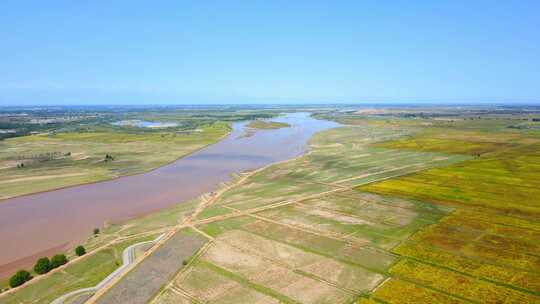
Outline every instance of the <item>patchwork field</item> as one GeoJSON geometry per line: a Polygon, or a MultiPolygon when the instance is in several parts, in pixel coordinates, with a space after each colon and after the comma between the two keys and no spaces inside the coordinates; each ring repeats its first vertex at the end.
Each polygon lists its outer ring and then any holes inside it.
{"type": "Polygon", "coordinates": [[[124,303],[143,304],[148,302],[161,287],[166,282],[181,268],[184,260],[188,259],[204,245],[205,241],[202,237],[183,231],[179,231],[173,236],[162,246],[161,246],[148,257],[141,262],[137,267],[129,272],[119,283],[115,285],[99,298],[95,303],[124,303]]]}
{"type": "Polygon", "coordinates": [[[508,131],[491,132],[486,130],[460,131],[431,129],[407,139],[383,143],[376,146],[397,149],[401,151],[433,151],[474,155],[473,159],[445,167],[432,169],[397,178],[359,187],[358,190],[420,200],[439,206],[448,206],[456,210],[437,223],[421,230],[392,250],[394,254],[401,256],[401,261],[390,269],[392,279],[376,290],[372,295],[373,299],[390,303],[400,303],[404,300],[394,294],[411,294],[410,302],[429,303],[436,301],[444,303],[465,302],[498,303],[540,303],[540,201],[538,197],[540,186],[540,138],[536,133],[508,131]]]}
{"type": "Polygon", "coordinates": [[[386,197],[352,190],[353,186],[464,160],[471,157],[433,152],[402,152],[367,145],[381,140],[401,136],[404,131],[366,126],[357,126],[329,130],[316,135],[312,140],[310,153],[297,159],[268,167],[244,178],[238,177],[235,186],[221,193],[201,212],[196,214],[194,224],[197,230],[209,240],[209,245],[162,290],[152,303],[169,303],[173,301],[192,303],[350,303],[368,295],[371,290],[392,276],[390,268],[400,261],[400,256],[392,252],[392,248],[405,241],[415,232],[435,223],[452,212],[452,208],[398,198],[386,197]]]}
{"type": "Polygon", "coordinates": [[[133,302],[162,304],[175,303],[364,303],[540,303],[540,206],[538,198],[540,155],[540,138],[536,133],[500,129],[506,121],[466,121],[462,125],[428,124],[424,121],[361,119],[350,126],[320,132],[311,139],[309,153],[301,157],[237,176],[221,189],[188,204],[121,225],[109,227],[102,239],[93,241],[96,247],[116,237],[183,229],[195,242],[169,240],[161,246],[167,253],[146,258],[125,277],[107,290],[97,303],[106,303],[128,299],[133,302]]]}

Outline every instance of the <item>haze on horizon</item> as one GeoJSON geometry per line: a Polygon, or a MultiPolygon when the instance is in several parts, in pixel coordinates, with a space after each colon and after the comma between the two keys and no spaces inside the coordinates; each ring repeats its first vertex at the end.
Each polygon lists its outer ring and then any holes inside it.
{"type": "Polygon", "coordinates": [[[490,1],[419,1],[396,1],[381,4],[377,1],[165,1],[157,3],[126,1],[94,1],[87,3],[68,1],[4,1],[0,14],[0,68],[0,105],[141,104],[308,103],[540,103],[540,1],[516,1],[501,3],[490,1]]]}

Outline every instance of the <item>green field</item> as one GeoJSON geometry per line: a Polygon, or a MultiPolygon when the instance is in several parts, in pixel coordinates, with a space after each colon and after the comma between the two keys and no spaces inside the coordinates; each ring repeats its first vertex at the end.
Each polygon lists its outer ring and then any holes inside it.
{"type": "Polygon", "coordinates": [[[290,125],[286,123],[280,122],[269,121],[259,120],[255,120],[246,125],[248,128],[261,129],[277,129],[290,127],[290,125]]]}
{"type": "Polygon", "coordinates": [[[163,131],[159,132],[131,133],[124,131],[76,132],[23,136],[0,141],[0,199],[80,184],[110,179],[121,176],[145,172],[166,164],[218,140],[229,132],[229,126],[225,123],[217,123],[202,127],[201,132],[181,133],[163,131]],[[107,154],[112,156],[114,160],[104,160],[107,154]],[[24,168],[16,167],[24,162],[24,168]]]}
{"type": "MultiPolygon", "coordinates": [[[[239,121],[265,119],[277,116],[279,112],[274,110],[222,108],[214,107],[195,109],[170,107],[158,108],[126,108],[110,109],[106,107],[75,110],[59,108],[54,111],[47,109],[27,109],[7,113],[0,117],[0,127],[15,129],[16,133],[2,133],[0,137],[0,199],[76,185],[106,180],[122,176],[145,172],[172,162],[205,146],[214,143],[229,133],[231,123],[239,121]],[[150,127],[138,126],[135,122],[161,124],[165,127],[150,127]]],[[[275,126],[274,122],[263,122],[269,126],[275,126]]]]}

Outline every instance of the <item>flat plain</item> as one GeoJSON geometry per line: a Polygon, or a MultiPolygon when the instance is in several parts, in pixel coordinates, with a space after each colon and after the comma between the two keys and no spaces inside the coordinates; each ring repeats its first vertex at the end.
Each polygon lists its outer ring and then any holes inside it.
{"type": "Polygon", "coordinates": [[[538,198],[540,183],[539,169],[540,161],[540,138],[537,132],[519,132],[512,129],[499,128],[489,130],[464,124],[461,128],[431,128],[409,138],[383,143],[377,146],[409,151],[443,151],[448,153],[475,155],[472,159],[445,167],[432,169],[393,179],[359,187],[358,190],[425,201],[437,206],[449,206],[455,210],[436,224],[424,229],[396,247],[391,251],[402,256],[402,261],[391,268],[393,279],[376,291],[372,297],[390,303],[402,302],[395,294],[409,294],[411,302],[420,299],[434,299],[435,291],[448,296],[442,302],[525,303],[536,303],[540,301],[540,242],[540,202],[538,198]],[[410,284],[417,286],[412,294],[403,292],[411,288],[410,284]]]}
{"type": "Polygon", "coordinates": [[[408,131],[373,127],[366,124],[324,131],[314,136],[310,143],[311,150],[308,154],[293,160],[274,165],[237,179],[236,183],[218,196],[198,214],[192,225],[209,240],[208,248],[196,256],[155,299],[152,303],[169,303],[175,299],[191,303],[351,303],[362,297],[392,276],[390,269],[401,259],[391,250],[417,231],[435,223],[449,214],[454,209],[413,200],[389,197],[355,191],[352,187],[430,168],[447,165],[468,159],[471,156],[434,152],[403,151],[369,146],[373,143],[402,136],[408,131]]]}
{"type": "MultiPolygon", "coordinates": [[[[538,189],[540,179],[538,175],[540,134],[535,130],[508,128],[516,123],[514,118],[494,117],[444,120],[377,117],[337,113],[326,117],[348,125],[316,134],[310,142],[309,152],[301,157],[235,176],[234,180],[215,192],[203,196],[189,203],[125,223],[111,226],[98,238],[90,242],[92,248],[101,248],[118,239],[181,230],[205,240],[206,244],[198,251],[176,260],[169,266],[180,270],[147,295],[152,303],[361,303],[540,303],[540,238],[538,189]]],[[[117,283],[108,287],[104,294],[118,289],[129,290],[141,286],[129,279],[130,274],[140,272],[137,266],[117,283]]],[[[17,297],[24,293],[30,302],[37,302],[33,284],[12,294],[17,297]]],[[[155,262],[146,257],[140,264],[159,265],[164,259],[155,262]]],[[[147,280],[153,282],[160,276],[153,274],[147,280]]],[[[42,281],[53,282],[49,276],[42,281]]]]}

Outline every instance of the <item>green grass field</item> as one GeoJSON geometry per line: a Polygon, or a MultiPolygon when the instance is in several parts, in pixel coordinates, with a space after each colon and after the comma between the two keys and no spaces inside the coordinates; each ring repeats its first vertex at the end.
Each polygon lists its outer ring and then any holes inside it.
{"type": "Polygon", "coordinates": [[[231,127],[226,123],[215,123],[201,127],[201,132],[179,133],[172,131],[143,132],[137,133],[105,129],[101,131],[56,133],[18,137],[0,141],[0,199],[76,185],[110,179],[121,176],[145,172],[166,164],[218,140],[228,133],[231,127]],[[111,155],[115,160],[104,161],[107,154],[111,155]],[[17,167],[20,163],[24,163],[24,168],[17,167]]]}
{"type": "Polygon", "coordinates": [[[277,129],[290,127],[291,126],[287,123],[270,121],[259,120],[255,120],[246,125],[248,128],[261,129],[277,129]]]}

